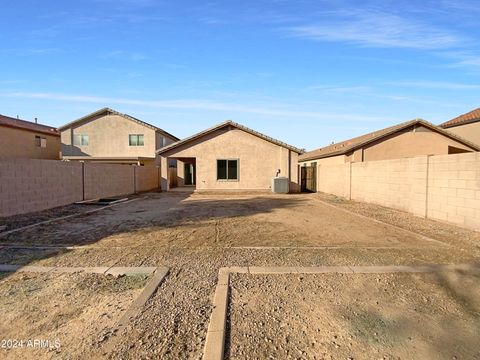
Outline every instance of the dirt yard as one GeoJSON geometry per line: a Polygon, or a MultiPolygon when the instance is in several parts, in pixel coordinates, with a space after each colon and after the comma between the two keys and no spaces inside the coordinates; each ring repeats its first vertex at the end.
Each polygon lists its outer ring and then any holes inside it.
{"type": "Polygon", "coordinates": [[[2,309],[2,319],[0,326],[2,359],[63,358],[81,358],[102,344],[107,338],[110,331],[147,282],[147,276],[133,276],[116,278],[112,276],[80,273],[64,274],[21,273],[11,274],[3,273],[0,282],[0,309],[2,309]],[[36,341],[44,341],[43,345],[34,345],[36,341]]]}
{"type": "Polygon", "coordinates": [[[229,320],[230,335],[226,353],[230,359],[414,359],[480,359],[480,347],[478,341],[480,326],[480,271],[469,273],[456,271],[437,274],[333,274],[311,275],[248,275],[236,274],[232,275],[229,320]]]}
{"type": "MultiPolygon", "coordinates": [[[[119,205],[91,214],[85,214],[65,220],[13,233],[0,239],[0,263],[10,264],[54,266],[167,266],[171,271],[140,315],[134,319],[110,357],[124,359],[133,358],[200,359],[202,355],[219,267],[227,266],[310,266],[333,265],[409,265],[471,263],[480,260],[479,233],[389,210],[388,222],[401,228],[396,228],[350,214],[322,203],[326,199],[317,194],[305,195],[251,196],[200,195],[153,193],[143,195],[141,200],[119,205]]],[[[369,211],[357,210],[365,215],[377,218],[385,209],[369,205],[369,211]]],[[[353,289],[345,285],[341,298],[354,300],[353,289]]],[[[358,204],[346,203],[337,204],[350,210],[358,204]]],[[[1,303],[0,310],[4,311],[8,305],[1,303]]]]}

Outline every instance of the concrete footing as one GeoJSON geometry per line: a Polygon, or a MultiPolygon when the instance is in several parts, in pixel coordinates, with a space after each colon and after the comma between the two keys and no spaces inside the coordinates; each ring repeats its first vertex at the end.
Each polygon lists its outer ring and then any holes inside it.
{"type": "Polygon", "coordinates": [[[413,266],[397,265],[375,266],[325,266],[303,267],[224,267],[219,269],[218,281],[213,301],[213,308],[208,329],[204,351],[203,360],[224,360],[224,352],[228,311],[229,281],[231,273],[239,273],[257,275],[301,274],[315,274],[338,273],[355,275],[376,273],[380,274],[391,273],[426,273],[443,271],[448,270],[463,270],[480,269],[480,264],[459,264],[445,265],[429,265],[413,266]]]}

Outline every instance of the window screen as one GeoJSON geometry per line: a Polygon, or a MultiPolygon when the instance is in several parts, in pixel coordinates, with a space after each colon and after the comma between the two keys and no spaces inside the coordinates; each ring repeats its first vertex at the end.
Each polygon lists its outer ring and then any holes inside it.
{"type": "Polygon", "coordinates": [[[227,161],[228,165],[228,179],[231,180],[237,180],[238,178],[238,168],[237,164],[238,164],[237,160],[229,160],[227,161]]]}
{"type": "Polygon", "coordinates": [[[217,179],[220,180],[227,180],[227,160],[217,160],[217,179]]]}

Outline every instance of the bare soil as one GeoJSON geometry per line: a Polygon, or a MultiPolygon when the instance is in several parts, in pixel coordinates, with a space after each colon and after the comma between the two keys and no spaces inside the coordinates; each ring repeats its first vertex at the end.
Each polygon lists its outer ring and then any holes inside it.
{"type": "Polygon", "coordinates": [[[84,212],[92,209],[93,208],[88,206],[71,204],[72,205],[68,205],[54,208],[37,212],[17,215],[6,217],[0,217],[0,226],[1,232],[16,229],[41,222],[69,215],[80,214],[84,212]]]}
{"type": "Polygon", "coordinates": [[[232,274],[231,297],[229,312],[229,332],[226,358],[233,359],[480,359],[479,337],[480,329],[480,272],[467,273],[458,271],[435,274],[373,274],[271,275],[254,275],[232,274]]]}
{"type": "Polygon", "coordinates": [[[480,249],[480,232],[461,227],[451,224],[445,222],[441,222],[412,215],[406,212],[373,204],[366,203],[349,200],[329,194],[321,193],[315,195],[321,200],[346,210],[406,229],[456,246],[471,246],[480,249]]]}
{"type": "MultiPolygon", "coordinates": [[[[193,195],[178,193],[154,193],[143,195],[145,199],[118,205],[92,214],[84,215],[15,233],[0,239],[0,263],[53,266],[170,266],[170,272],[141,314],[133,320],[109,358],[116,359],[149,358],[154,359],[200,359],[202,356],[218,271],[222,266],[310,266],[333,265],[404,265],[465,263],[480,261],[480,250],[474,231],[451,232],[451,225],[434,222],[432,226],[438,230],[440,242],[427,241],[420,236],[367,220],[320,203],[316,194],[306,195],[193,195]]],[[[414,224],[423,220],[403,213],[397,225],[414,224]]],[[[347,286],[341,296],[354,299],[347,286]]],[[[109,342],[107,338],[99,347],[109,342]]]]}
{"type": "Polygon", "coordinates": [[[112,329],[123,313],[137,296],[148,280],[146,276],[118,277],[79,273],[67,274],[17,273],[12,275],[3,273],[0,282],[0,309],[2,309],[2,320],[0,324],[1,341],[0,358],[7,359],[41,359],[70,358],[81,359],[94,348],[99,346],[106,340],[108,332],[112,329]],[[48,341],[44,347],[32,346],[34,340],[48,341]]]}

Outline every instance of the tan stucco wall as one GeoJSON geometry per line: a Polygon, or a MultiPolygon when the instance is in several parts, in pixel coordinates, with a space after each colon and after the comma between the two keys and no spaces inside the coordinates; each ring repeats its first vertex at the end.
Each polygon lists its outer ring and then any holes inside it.
{"type": "MultiPolygon", "coordinates": [[[[293,152],[285,148],[267,141],[241,130],[235,128],[228,131],[224,129],[218,130],[199,139],[191,142],[162,155],[162,188],[166,187],[166,177],[167,171],[165,171],[166,157],[175,158],[196,158],[196,190],[267,190],[271,188],[271,181],[279,168],[281,171],[280,176],[288,176],[290,163],[291,191],[298,191],[298,174],[296,167],[298,156],[293,152]],[[239,159],[239,181],[217,181],[217,159],[239,159]],[[289,152],[291,157],[289,161],[289,152]]],[[[183,164],[179,163],[179,176],[181,176],[183,164]]]]}
{"type": "Polygon", "coordinates": [[[444,130],[449,131],[470,141],[478,145],[480,145],[480,121],[477,122],[449,128],[444,130]]]}
{"type": "Polygon", "coordinates": [[[458,148],[472,151],[472,149],[454,140],[423,127],[417,129],[415,132],[411,131],[399,134],[367,146],[364,149],[364,161],[384,160],[411,157],[422,155],[441,155],[448,154],[448,146],[452,146],[458,148]]]}
{"type": "Polygon", "coordinates": [[[47,159],[56,160],[60,159],[60,138],[57,136],[53,136],[41,133],[37,133],[4,126],[0,126],[0,157],[20,158],[47,159]],[[46,148],[37,147],[35,143],[35,135],[45,138],[47,143],[46,148]]]}
{"type": "MultiPolygon", "coordinates": [[[[163,135],[148,127],[141,124],[118,115],[105,115],[66,129],[61,131],[62,149],[63,156],[119,157],[155,157],[155,152],[160,146],[160,140],[163,135]],[[129,146],[129,134],[144,134],[144,146],[129,146]],[[89,136],[89,146],[77,146],[73,145],[73,135],[80,134],[89,136]]],[[[172,138],[166,137],[167,145],[175,141],[172,138]]]]}

